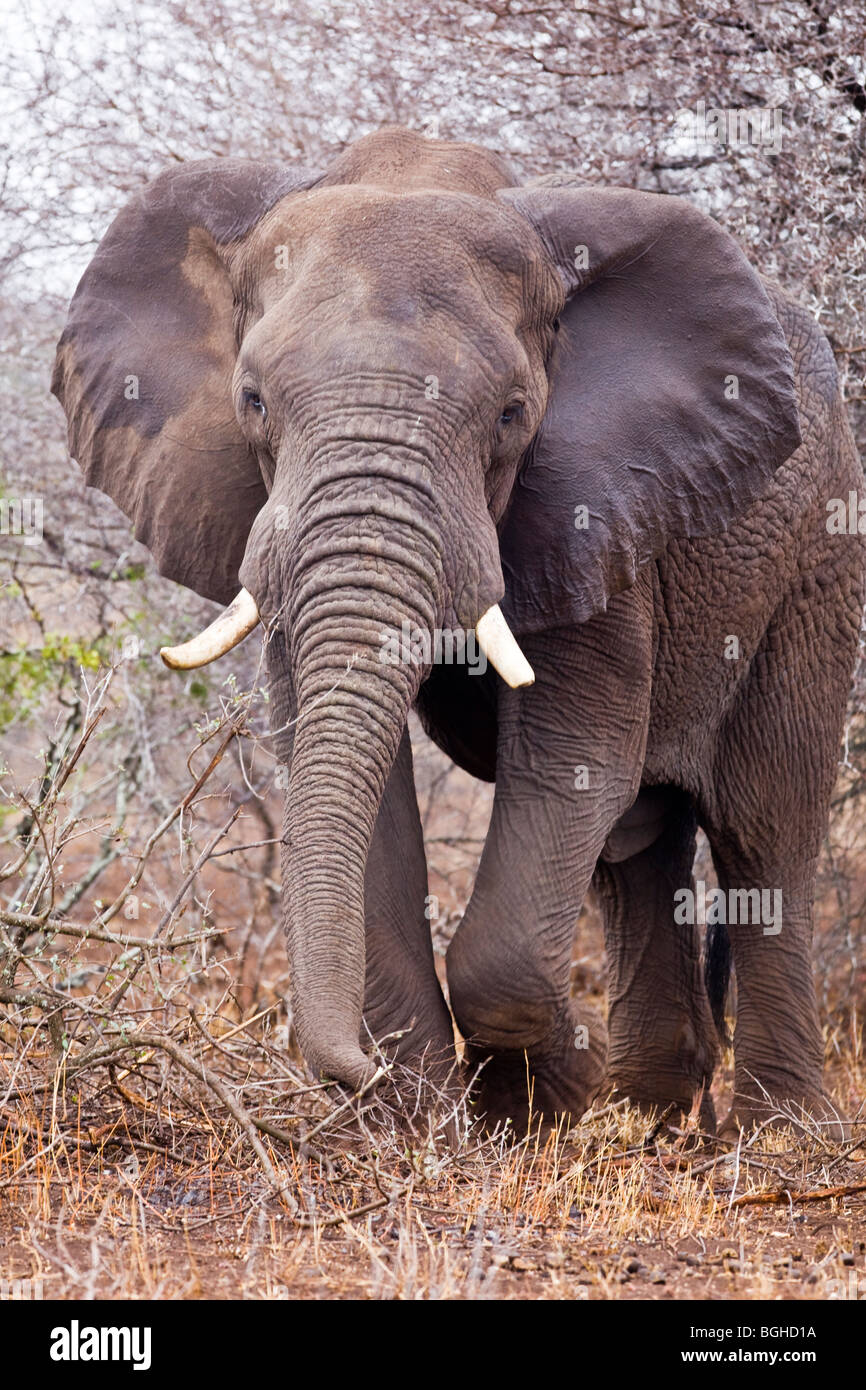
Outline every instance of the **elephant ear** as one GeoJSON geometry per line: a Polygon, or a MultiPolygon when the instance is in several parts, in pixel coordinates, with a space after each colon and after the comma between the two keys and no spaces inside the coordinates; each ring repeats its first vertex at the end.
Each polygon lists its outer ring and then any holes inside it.
{"type": "Polygon", "coordinates": [[[231,600],[239,587],[238,573],[251,523],[268,498],[258,465],[237,424],[230,388],[237,350],[234,322],[235,302],[228,267],[230,254],[277,201],[316,182],[317,177],[279,165],[233,158],[191,162],[158,176],[124,207],[102,240],[74,295],[57,352],[52,388],[67,414],[69,451],[83,469],[88,484],[106,491],[133,522],[136,537],[151,550],[161,573],[223,604],[231,600]]]}
{"type": "Polygon", "coordinates": [[[516,631],[535,631],[566,622],[582,622],[606,607],[610,596],[632,584],[640,567],[663,550],[670,539],[717,534],[765,491],[774,472],[801,443],[792,362],[783,332],[758,277],[733,239],[714,222],[682,199],[633,191],[546,182],[497,194],[532,223],[564,283],[566,298],[549,364],[549,396],[545,417],[518,476],[500,538],[508,620],[516,631]]]}

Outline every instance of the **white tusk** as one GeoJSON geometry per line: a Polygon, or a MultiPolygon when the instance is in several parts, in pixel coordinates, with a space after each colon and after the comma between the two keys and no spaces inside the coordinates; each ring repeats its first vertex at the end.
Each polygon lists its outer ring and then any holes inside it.
{"type": "Polygon", "coordinates": [[[204,631],[189,641],[178,646],[161,648],[160,655],[165,664],[171,668],[180,670],[191,669],[203,666],[224,655],[244,639],[259,623],[260,617],[255,600],[246,589],[241,589],[236,598],[204,631]]]}
{"type": "Polygon", "coordinates": [[[493,667],[512,689],[534,684],[535,675],[510,629],[498,605],[494,605],[483,614],[476,625],[476,635],[481,649],[493,667]]]}

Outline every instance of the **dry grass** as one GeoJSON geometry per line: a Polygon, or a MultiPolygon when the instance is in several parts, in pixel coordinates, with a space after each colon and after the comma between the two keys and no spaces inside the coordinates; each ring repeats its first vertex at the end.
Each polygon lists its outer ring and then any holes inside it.
{"type": "MultiPolygon", "coordinates": [[[[200,720],[188,759],[177,755],[155,784],[123,782],[111,729],[128,727],[131,684],[121,665],[85,680],[71,725],[49,743],[29,784],[7,779],[10,802],[0,942],[0,1298],[30,1279],[47,1298],[203,1298],[533,1299],[846,1297],[866,1295],[864,1098],[866,1064],[856,1012],[839,1008],[827,1029],[827,1065],[835,1104],[856,1123],[846,1146],[830,1142],[814,1124],[762,1132],[734,1147],[698,1133],[696,1113],[679,1126],[603,1100],[571,1131],[536,1132],[524,1142],[482,1131],[465,1099],[444,1098],[432,1120],[419,1102],[423,1079],[382,1061],[379,1086],[360,1098],[312,1081],[299,1056],[285,1002],[288,982],[273,869],[274,763],[258,740],[260,691],[254,679],[244,694],[230,681],[214,715],[200,720]]],[[[417,760],[435,893],[434,940],[442,951],[468,891],[489,808],[489,793],[448,770],[427,745],[417,760]]],[[[600,998],[605,974],[597,921],[584,913],[574,987],[600,998]]],[[[720,1111],[730,1080],[730,1057],[714,1096],[720,1111]]]]}
{"type": "MultiPolygon", "coordinates": [[[[265,1016],[239,1025],[214,1012],[206,1028],[196,1016],[170,1034],[120,1038],[81,1064],[72,1053],[57,1063],[42,1029],[24,1027],[19,1050],[2,1053],[4,1102],[0,1115],[0,1225],[3,1278],[41,1280],[45,1297],[482,1299],[489,1298],[838,1298],[866,1294],[864,1268],[865,1148],[828,1142],[816,1127],[766,1131],[735,1146],[700,1138],[693,1118],[681,1129],[653,1122],[624,1103],[600,1105],[573,1129],[537,1134],[519,1144],[480,1132],[464,1104],[445,1107],[437,1123],[418,1120],[411,1131],[395,1121],[395,1107],[410,1111],[416,1077],[389,1074],[375,1095],[348,1099],[329,1087],[313,1086],[279,1043],[265,1016]]],[[[839,1087],[864,1089],[859,1038],[849,1051],[832,1049],[845,1065],[839,1087]]]]}

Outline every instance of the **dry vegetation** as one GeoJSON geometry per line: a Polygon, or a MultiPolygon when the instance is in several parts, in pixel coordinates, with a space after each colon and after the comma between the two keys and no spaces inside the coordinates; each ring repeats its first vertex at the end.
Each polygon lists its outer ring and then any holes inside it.
{"type": "MultiPolygon", "coordinates": [[[[791,287],[831,334],[857,429],[864,440],[863,161],[866,135],[862,20],[855,5],[593,7],[433,0],[415,26],[400,5],[379,0],[362,21],[353,6],[249,3],[87,7],[87,17],[31,6],[3,76],[15,110],[1,186],[3,360],[0,393],[3,496],[44,498],[44,540],[34,547],[2,535],[3,644],[0,659],[0,1279],[40,1278],[46,1297],[807,1298],[866,1296],[866,1072],[861,1021],[866,994],[865,675],[855,683],[831,831],[821,869],[816,956],[832,1095],[856,1124],[848,1144],[834,1145],[813,1128],[760,1133],[737,1146],[602,1099],[578,1127],[515,1144],[479,1133],[465,1104],[445,1105],[434,1122],[412,1109],[418,1078],[388,1071],[376,1093],[354,1100],[313,1082],[299,1058],[286,1008],[287,968],[279,926],[276,842],[282,817],[255,640],[207,671],[182,679],[159,666],[156,647],[195,628],[211,607],[160,578],[112,505],[83,489],[46,384],[65,297],[108,219],[129,192],[169,161],[231,152],[322,162],[347,139],[393,120],[503,148],[527,176],[571,165],[589,178],[686,193],[740,234],[757,263],[791,287]],[[782,105],[787,135],[780,154],[717,148],[685,154],[669,142],[674,112],[699,100],[723,106],[782,105]]],[[[434,939],[441,956],[469,893],[490,807],[490,790],[451,768],[415,729],[416,767],[430,863],[434,939]]],[[[592,904],[577,923],[574,987],[603,1007],[605,962],[592,904]]],[[[719,1111],[731,1078],[727,1069],[717,1081],[719,1111]]]]}
{"type": "MultiPolygon", "coordinates": [[[[696,1114],[683,1126],[602,1101],[573,1131],[537,1134],[521,1145],[480,1133],[466,1104],[445,1101],[434,1120],[417,1108],[418,1077],[387,1068],[375,1093],[355,1099],[312,1081],[297,1052],[286,1007],[287,972],[272,864],[279,795],[257,726],[263,692],[254,684],[241,694],[230,676],[212,717],[182,718],[191,754],[185,763],[139,725],[139,740],[129,738],[141,655],[69,682],[65,712],[47,748],[18,749],[19,776],[29,761],[41,767],[8,819],[5,908],[0,915],[0,1236],[4,1279],[38,1279],[46,1297],[363,1297],[390,1298],[847,1297],[865,1293],[863,1118],[866,1070],[856,1010],[838,1007],[828,1031],[828,1062],[836,1105],[861,1121],[847,1145],[829,1143],[816,1128],[761,1133],[735,1147],[699,1134],[696,1114]],[[154,764],[152,780],[137,772],[136,754],[146,749],[154,764]]],[[[417,765],[428,836],[437,946],[443,950],[468,888],[489,808],[489,791],[451,768],[419,735],[417,765]]],[[[603,960],[592,910],[578,926],[575,986],[603,1002],[603,960]]]]}

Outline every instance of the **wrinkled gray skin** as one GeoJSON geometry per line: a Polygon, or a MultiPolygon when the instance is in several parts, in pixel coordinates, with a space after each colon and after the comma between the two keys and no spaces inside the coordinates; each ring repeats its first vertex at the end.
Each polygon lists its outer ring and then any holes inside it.
{"type": "Polygon", "coordinates": [[[553,178],[520,188],[492,153],[391,129],[353,144],[324,175],[247,161],[209,161],[168,172],[132,201],[109,230],[73,301],[53,383],[70,419],[70,449],[89,477],[124,506],[165,573],[225,603],[243,582],[270,628],[269,664],[280,758],[290,764],[282,872],[295,1024],[311,1068],[356,1088],[372,1074],[368,1039],[407,1030],[393,1052],[440,1075],[454,1059],[452,1020],[437,981],[424,905],[428,882],[406,723],[415,702],[430,735],[467,769],[496,782],[493,817],[471,901],[446,958],[451,1005],[471,1064],[489,1058],[477,1094],[481,1112],[525,1123],[529,1074],[536,1112],[581,1114],[606,1077],[637,1102],[688,1106],[712,1075],[718,1048],[696,928],[674,924],[674,892],[690,885],[697,825],[706,829],[722,887],[781,889],[785,911],[778,934],[745,924],[717,934],[709,952],[710,995],[722,1015],[728,936],[737,978],[735,1121],[748,1122],[784,1100],[823,1116],[822,1047],[810,961],[815,861],[826,821],[859,625],[863,567],[861,538],[828,534],[825,503],[859,486],[861,474],[838,392],[831,350],[808,316],[760,281],[725,232],[682,201],[553,178]],[[494,673],[381,662],[383,631],[469,626],[499,600],[537,676],[533,687],[511,691],[494,673]],[[574,923],[591,882],[603,902],[610,983],[609,1041],[593,1021],[584,1047],[568,985],[574,923]],[[141,379],[135,400],[122,389],[130,373],[141,379]]]}

